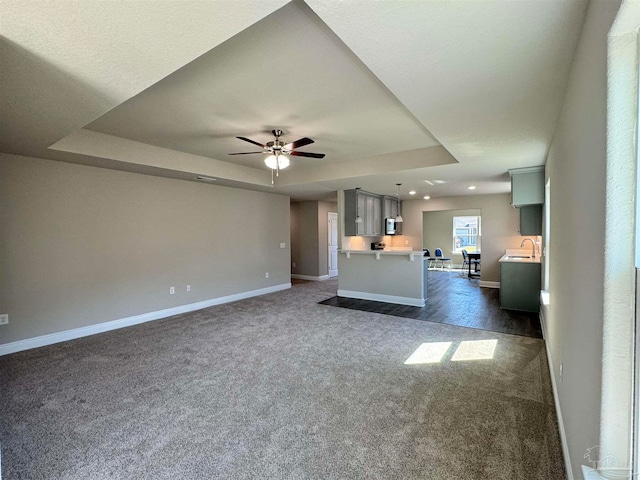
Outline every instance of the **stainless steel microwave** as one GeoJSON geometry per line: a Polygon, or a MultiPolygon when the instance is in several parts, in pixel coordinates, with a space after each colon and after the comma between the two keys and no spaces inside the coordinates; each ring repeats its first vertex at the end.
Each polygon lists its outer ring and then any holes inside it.
{"type": "Polygon", "coordinates": [[[394,218],[386,218],[385,221],[385,235],[395,235],[396,233],[396,223],[394,218]]]}

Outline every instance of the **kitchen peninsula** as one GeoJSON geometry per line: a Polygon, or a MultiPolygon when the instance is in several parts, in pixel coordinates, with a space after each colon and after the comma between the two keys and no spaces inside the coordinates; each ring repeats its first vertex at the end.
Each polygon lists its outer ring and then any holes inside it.
{"type": "Polygon", "coordinates": [[[427,298],[427,265],[423,251],[408,250],[339,250],[339,259],[338,296],[352,298],[423,307],[427,298]]]}

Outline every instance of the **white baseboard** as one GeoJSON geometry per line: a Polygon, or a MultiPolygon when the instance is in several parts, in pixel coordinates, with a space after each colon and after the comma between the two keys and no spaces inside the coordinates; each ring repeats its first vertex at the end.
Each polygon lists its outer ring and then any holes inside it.
{"type": "Polygon", "coordinates": [[[0,345],[0,356],[75,339],[139,324],[201,309],[283,290],[291,288],[291,283],[287,283],[264,288],[216,298],[199,302],[147,313],[87,326],[59,332],[44,335],[0,345]]]}
{"type": "Polygon", "coordinates": [[[295,274],[291,274],[291,278],[293,279],[297,279],[313,281],[324,281],[329,280],[330,277],[327,275],[318,276],[314,276],[295,274]]]}
{"type": "Polygon", "coordinates": [[[343,297],[367,300],[398,304],[421,307],[425,307],[425,300],[417,298],[405,297],[371,293],[337,289],[337,295],[343,297]]]}
{"type": "Polygon", "coordinates": [[[500,287],[500,282],[488,281],[480,281],[479,284],[480,287],[490,288],[494,288],[499,289],[500,287]]]}
{"type": "Polygon", "coordinates": [[[564,460],[567,477],[567,480],[575,480],[573,473],[569,453],[566,432],[564,426],[558,393],[557,385],[555,375],[555,371],[547,340],[547,333],[545,319],[543,312],[543,308],[541,308],[539,315],[547,357],[550,373],[553,394],[559,428],[560,437],[564,460]]]}

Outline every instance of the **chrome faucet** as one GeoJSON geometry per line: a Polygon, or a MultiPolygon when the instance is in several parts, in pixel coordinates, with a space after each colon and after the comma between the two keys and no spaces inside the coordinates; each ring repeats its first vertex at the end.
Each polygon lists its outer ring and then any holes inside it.
{"type": "Polygon", "coordinates": [[[522,240],[520,247],[524,247],[526,241],[530,241],[532,244],[532,258],[536,258],[535,251],[535,244],[533,240],[529,238],[526,238],[522,240]]]}

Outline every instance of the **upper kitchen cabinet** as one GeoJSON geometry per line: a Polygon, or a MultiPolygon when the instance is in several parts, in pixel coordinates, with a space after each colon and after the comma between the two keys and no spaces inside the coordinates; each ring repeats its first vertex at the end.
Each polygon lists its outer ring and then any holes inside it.
{"type": "Polygon", "coordinates": [[[533,236],[542,235],[542,205],[530,205],[519,208],[520,218],[520,228],[519,233],[523,236],[533,236]]]}
{"type": "Polygon", "coordinates": [[[539,205],[544,203],[544,181],[545,179],[544,166],[531,167],[508,170],[511,177],[511,202],[513,206],[517,207],[529,205],[539,205]]]}
{"type": "Polygon", "coordinates": [[[384,204],[384,218],[395,218],[397,215],[397,200],[395,197],[385,196],[383,200],[384,204]]]}
{"type": "Polygon", "coordinates": [[[383,222],[382,217],[382,201],[381,196],[360,190],[352,189],[354,190],[345,190],[344,195],[344,236],[376,236],[381,235],[383,222]],[[359,215],[362,220],[362,223],[356,223],[356,219],[359,215]]]}
{"type": "MultiPolygon", "coordinates": [[[[398,214],[398,207],[400,204],[400,211],[401,209],[402,202],[398,202],[397,197],[385,196],[383,199],[383,220],[389,218],[396,218],[398,214]]],[[[401,230],[402,224],[396,224],[396,233],[397,235],[401,234],[401,230]]]]}

